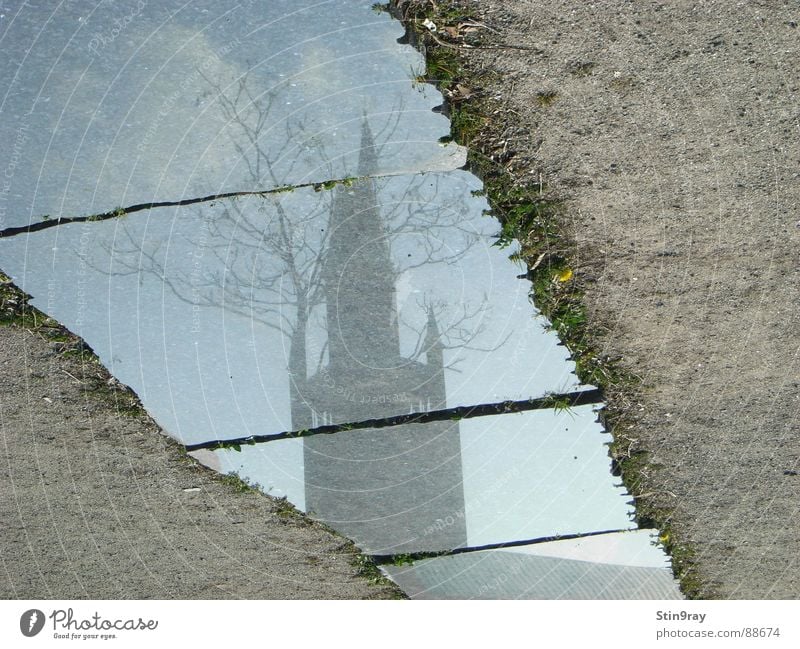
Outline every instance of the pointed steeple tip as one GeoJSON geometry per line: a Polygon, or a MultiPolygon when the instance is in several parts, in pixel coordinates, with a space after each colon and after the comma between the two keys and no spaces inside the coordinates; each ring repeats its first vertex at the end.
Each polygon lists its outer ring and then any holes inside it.
{"type": "Polygon", "coordinates": [[[366,110],[363,110],[362,117],[361,138],[358,170],[359,176],[364,177],[374,175],[378,169],[377,158],[377,150],[367,116],[366,110]]]}
{"type": "Polygon", "coordinates": [[[428,304],[427,311],[427,323],[425,335],[425,345],[430,360],[432,354],[441,354],[443,344],[441,339],[441,335],[433,306],[428,304]]]}
{"type": "Polygon", "coordinates": [[[441,403],[446,402],[446,395],[444,379],[444,346],[439,329],[434,309],[432,305],[428,305],[427,310],[427,327],[425,336],[426,362],[432,377],[432,383],[430,384],[431,394],[436,396],[436,400],[441,403]]]}

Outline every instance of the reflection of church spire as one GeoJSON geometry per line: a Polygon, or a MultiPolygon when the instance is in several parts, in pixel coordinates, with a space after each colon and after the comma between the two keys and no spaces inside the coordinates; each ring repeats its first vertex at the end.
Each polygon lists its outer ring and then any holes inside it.
{"type": "Polygon", "coordinates": [[[373,173],[377,170],[377,150],[366,117],[362,123],[358,173],[360,181],[334,188],[330,220],[326,228],[329,234],[320,278],[326,316],[327,365],[313,376],[306,378],[305,323],[311,308],[298,298],[298,322],[293,335],[290,354],[290,372],[293,428],[305,428],[334,422],[341,423],[419,410],[444,408],[446,404],[443,345],[435,312],[432,306],[428,307],[423,344],[425,360],[401,357],[395,282],[396,272],[391,260],[389,232],[380,212],[373,173]]]}
{"type": "Polygon", "coordinates": [[[358,173],[359,177],[372,176],[378,171],[377,154],[377,150],[372,133],[365,114],[362,121],[361,138],[361,147],[359,155],[358,173]]]}
{"type": "Polygon", "coordinates": [[[363,119],[358,171],[360,179],[351,186],[340,186],[335,189],[323,278],[327,313],[329,365],[336,371],[366,367],[384,367],[399,355],[399,337],[395,299],[395,276],[383,222],[379,212],[375,183],[371,177],[377,169],[377,156],[375,144],[368,123],[363,119]]]}

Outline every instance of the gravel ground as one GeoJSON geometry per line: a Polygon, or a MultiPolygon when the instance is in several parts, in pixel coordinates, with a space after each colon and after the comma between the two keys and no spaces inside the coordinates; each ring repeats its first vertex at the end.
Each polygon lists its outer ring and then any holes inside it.
{"type": "Polygon", "coordinates": [[[792,1],[661,2],[524,0],[465,2],[472,17],[486,24],[483,47],[459,50],[476,90],[494,100],[496,111],[480,138],[503,144],[507,165],[520,182],[544,181],[554,194],[566,200],[568,226],[577,242],[576,278],[584,284],[591,330],[599,335],[602,350],[643,380],[643,392],[626,414],[633,427],[624,432],[648,457],[640,501],[670,510],[674,535],[694,549],[700,597],[747,598],[795,598],[800,596],[800,344],[798,244],[800,240],[800,79],[800,6],[792,1]]]}
{"type": "Polygon", "coordinates": [[[259,599],[367,599],[399,597],[394,587],[374,584],[358,574],[356,551],[350,542],[300,515],[286,504],[224,479],[186,456],[146,415],[129,407],[136,399],[112,379],[98,363],[60,352],[65,343],[49,339],[49,330],[0,325],[0,588],[0,599],[203,599],[226,598],[259,599]]]}

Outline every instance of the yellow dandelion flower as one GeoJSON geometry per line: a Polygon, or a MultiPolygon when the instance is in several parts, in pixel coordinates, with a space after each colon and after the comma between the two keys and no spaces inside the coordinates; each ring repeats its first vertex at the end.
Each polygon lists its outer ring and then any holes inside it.
{"type": "Polygon", "coordinates": [[[573,271],[568,268],[559,273],[556,277],[559,282],[566,282],[573,278],[573,271]]]}

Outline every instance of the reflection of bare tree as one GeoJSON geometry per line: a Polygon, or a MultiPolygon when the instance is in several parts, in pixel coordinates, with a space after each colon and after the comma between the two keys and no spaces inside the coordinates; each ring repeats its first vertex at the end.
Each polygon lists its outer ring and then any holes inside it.
{"type": "MultiPolygon", "coordinates": [[[[259,93],[253,91],[248,75],[241,76],[236,83],[224,88],[218,83],[203,75],[204,79],[211,89],[224,120],[230,126],[229,133],[240,159],[246,164],[250,178],[255,183],[270,184],[277,187],[285,183],[287,178],[295,178],[305,174],[297,173],[297,166],[304,154],[313,156],[314,164],[327,169],[326,178],[336,178],[334,156],[330,156],[322,139],[323,132],[312,133],[306,119],[296,114],[290,119],[276,120],[277,105],[283,98],[278,89],[272,88],[259,93]]],[[[402,106],[397,106],[392,116],[375,135],[378,141],[388,141],[397,128],[402,114],[402,106]]],[[[376,151],[379,157],[382,146],[376,151]]]]}
{"type": "MultiPolygon", "coordinates": [[[[231,199],[221,211],[217,205],[212,218],[203,206],[197,207],[198,230],[186,238],[187,247],[203,255],[202,273],[171,272],[162,243],[144,247],[126,227],[127,242],[114,245],[115,273],[154,273],[181,299],[194,305],[215,306],[253,318],[280,332],[291,341],[290,364],[298,376],[306,377],[306,333],[314,314],[323,319],[321,310],[330,298],[330,272],[332,235],[356,240],[368,228],[371,240],[384,238],[387,249],[413,242],[413,251],[368,272],[385,274],[385,284],[393,294],[399,276],[426,265],[458,263],[475,243],[475,235],[460,224],[466,204],[441,206],[430,198],[439,194],[440,176],[420,174],[406,183],[401,193],[378,210],[378,196],[393,179],[375,177],[382,146],[376,143],[365,116],[361,125],[362,132],[357,179],[317,192],[290,192],[266,195],[257,201],[231,199]]],[[[301,152],[312,149],[320,164],[334,174],[334,158],[302,119],[281,121],[279,130],[272,119],[281,96],[275,91],[258,94],[246,77],[227,90],[207,80],[216,95],[216,102],[230,129],[232,140],[253,184],[280,186],[293,175],[301,152]]],[[[450,306],[440,300],[424,298],[417,305],[436,322],[442,349],[482,349],[474,341],[482,333],[481,316],[486,304],[450,306]]],[[[410,361],[426,354],[427,327],[400,319],[395,312],[396,325],[413,330],[417,339],[410,361]]],[[[393,137],[399,118],[393,117],[378,132],[378,139],[384,143],[393,137]]],[[[330,351],[327,346],[320,351],[313,374],[321,369],[330,351]]],[[[378,254],[373,242],[370,249],[350,251],[354,254],[378,254]]]]}

